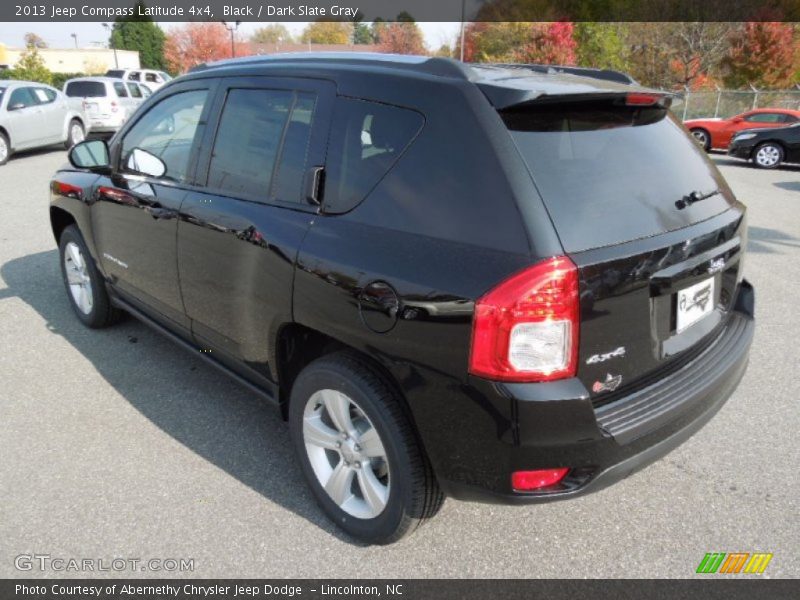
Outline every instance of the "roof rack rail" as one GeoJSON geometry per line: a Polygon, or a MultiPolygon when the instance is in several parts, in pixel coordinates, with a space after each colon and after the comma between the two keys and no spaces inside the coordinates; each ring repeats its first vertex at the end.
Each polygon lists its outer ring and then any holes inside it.
{"type": "Polygon", "coordinates": [[[297,52],[266,55],[257,55],[228,59],[201,64],[191,69],[192,72],[205,70],[209,68],[222,67],[251,66],[256,65],[286,63],[329,63],[341,65],[360,65],[368,64],[400,69],[437,76],[452,77],[465,80],[469,78],[469,73],[465,65],[457,61],[447,58],[375,53],[347,52],[297,52]]]}
{"type": "MultiPolygon", "coordinates": [[[[638,82],[629,75],[623,72],[614,70],[560,65],[534,64],[514,63],[491,63],[491,66],[525,69],[541,73],[565,73],[625,84],[638,85],[638,82]]],[[[480,63],[475,65],[480,66],[480,63]]]]}

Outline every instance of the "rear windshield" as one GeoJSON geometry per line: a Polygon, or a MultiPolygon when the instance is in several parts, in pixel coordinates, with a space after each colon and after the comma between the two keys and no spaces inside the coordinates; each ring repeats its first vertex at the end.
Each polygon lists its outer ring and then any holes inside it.
{"type": "Polygon", "coordinates": [[[685,227],[723,212],[729,205],[725,197],[718,194],[679,210],[674,203],[693,191],[705,195],[719,189],[718,174],[698,145],[688,136],[672,113],[662,107],[627,107],[615,99],[596,102],[542,104],[503,111],[501,115],[526,163],[542,196],[566,251],[575,252],[651,236],[685,227]]]}
{"type": "Polygon", "coordinates": [[[115,78],[121,78],[124,76],[125,72],[124,70],[110,70],[106,72],[106,76],[108,77],[115,78]]]}
{"type": "Polygon", "coordinates": [[[95,81],[75,81],[67,84],[65,91],[65,95],[72,97],[102,97],[106,96],[106,87],[104,83],[95,81]]]}

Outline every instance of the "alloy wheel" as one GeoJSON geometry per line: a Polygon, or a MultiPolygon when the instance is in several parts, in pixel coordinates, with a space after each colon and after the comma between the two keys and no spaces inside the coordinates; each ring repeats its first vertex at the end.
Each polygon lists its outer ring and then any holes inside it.
{"type": "Polygon", "coordinates": [[[705,149],[708,143],[708,136],[704,131],[700,130],[692,131],[692,134],[699,145],[705,149]]]}
{"type": "Polygon", "coordinates": [[[303,421],[303,439],[309,460],[317,480],[333,502],[342,510],[352,516],[362,519],[373,519],[382,513],[388,501],[390,490],[390,470],[383,443],[377,430],[361,408],[347,395],[333,389],[324,389],[316,392],[310,397],[304,410],[303,421]]]}
{"type": "Polygon", "coordinates": [[[91,279],[88,270],[86,260],[77,244],[70,242],[65,246],[64,258],[65,271],[68,285],[71,295],[76,306],[83,314],[87,315],[91,313],[93,305],[93,293],[91,279]]]}
{"type": "Polygon", "coordinates": [[[780,160],[780,152],[777,147],[770,145],[760,147],[756,153],[755,160],[760,166],[769,167],[775,166],[780,160]]]}
{"type": "Polygon", "coordinates": [[[75,145],[83,141],[85,136],[82,126],[77,123],[72,123],[70,130],[70,136],[71,144],[75,145]]]}

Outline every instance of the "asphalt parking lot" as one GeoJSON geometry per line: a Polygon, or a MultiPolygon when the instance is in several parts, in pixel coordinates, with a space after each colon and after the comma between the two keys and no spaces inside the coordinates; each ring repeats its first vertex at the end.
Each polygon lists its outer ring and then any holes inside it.
{"type": "MultiPolygon", "coordinates": [[[[334,529],[314,503],[291,452],[287,430],[277,412],[228,379],[131,318],[109,330],[89,331],[74,318],[61,282],[56,248],[49,228],[47,197],[48,176],[66,160],[63,150],[18,156],[0,170],[0,549],[0,577],[55,577],[81,574],[16,570],[15,557],[24,553],[66,558],[193,558],[193,572],[152,574],[204,577],[690,577],[706,552],[772,552],[774,556],[764,577],[800,577],[800,475],[800,416],[794,378],[800,376],[800,166],[762,172],[717,154],[714,158],[740,199],[749,205],[750,242],[745,274],[756,286],[758,326],[748,373],[731,400],[701,432],[663,460],[611,488],[585,498],[524,508],[470,504],[448,500],[438,517],[403,542],[390,547],[357,546],[334,529]]],[[[107,575],[148,577],[148,573],[124,571],[107,575]]]]}

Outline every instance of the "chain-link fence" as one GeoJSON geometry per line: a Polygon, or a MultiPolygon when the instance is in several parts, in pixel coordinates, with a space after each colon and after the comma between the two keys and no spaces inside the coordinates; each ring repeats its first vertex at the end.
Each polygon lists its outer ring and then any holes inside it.
{"type": "Polygon", "coordinates": [[[747,91],[725,90],[694,92],[689,91],[679,94],[673,103],[673,111],[684,120],[696,118],[728,118],[746,111],[758,108],[779,108],[800,110],[800,88],[792,90],[771,91],[755,90],[747,91]]]}

